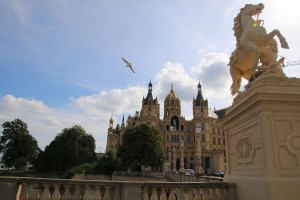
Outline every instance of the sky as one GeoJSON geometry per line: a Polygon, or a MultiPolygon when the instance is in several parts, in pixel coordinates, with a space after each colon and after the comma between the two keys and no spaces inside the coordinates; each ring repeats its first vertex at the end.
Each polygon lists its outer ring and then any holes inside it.
{"type": "MultiPolygon", "coordinates": [[[[107,133],[110,116],[115,120],[114,126],[121,123],[122,117],[132,116],[141,109],[143,97],[146,97],[150,80],[153,85],[153,95],[158,98],[162,115],[164,100],[173,83],[175,93],[180,97],[182,109],[181,113],[188,120],[192,119],[192,100],[197,94],[197,84],[201,81],[203,97],[208,99],[210,109],[222,109],[231,105],[233,98],[230,92],[231,79],[228,64],[231,53],[235,48],[236,41],[232,30],[234,18],[246,3],[256,4],[262,3],[266,6],[260,16],[264,21],[264,26],[268,32],[278,28],[289,44],[290,49],[279,48],[279,55],[285,57],[286,62],[300,61],[300,14],[299,10],[300,2],[293,0],[262,0],[258,1],[230,0],[163,0],[148,0],[144,1],[132,0],[89,0],[85,1],[75,0],[0,0],[0,124],[18,118],[27,123],[31,135],[36,138],[42,151],[63,129],[79,124],[96,139],[96,152],[105,152],[107,133]],[[122,56],[132,63],[136,73],[132,73],[125,65],[121,58],[122,56]]],[[[288,66],[283,69],[287,76],[300,78],[300,66],[288,66]]],[[[243,79],[243,85],[248,82],[243,79]]]]}

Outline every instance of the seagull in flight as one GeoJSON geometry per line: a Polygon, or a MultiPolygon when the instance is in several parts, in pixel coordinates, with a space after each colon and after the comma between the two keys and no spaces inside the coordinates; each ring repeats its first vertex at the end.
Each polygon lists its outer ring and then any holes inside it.
{"type": "Polygon", "coordinates": [[[130,62],[129,62],[124,58],[122,56],[122,60],[126,63],[126,67],[129,67],[134,74],[135,72],[130,62]]]}

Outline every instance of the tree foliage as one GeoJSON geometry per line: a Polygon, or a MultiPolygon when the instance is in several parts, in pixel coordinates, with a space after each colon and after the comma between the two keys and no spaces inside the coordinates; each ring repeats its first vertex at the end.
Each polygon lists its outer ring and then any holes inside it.
{"type": "Polygon", "coordinates": [[[16,169],[20,169],[26,166],[27,162],[34,162],[37,157],[40,150],[39,149],[37,141],[33,136],[31,136],[27,128],[27,124],[19,119],[14,119],[16,120],[6,122],[2,124],[3,129],[2,134],[0,138],[0,152],[3,153],[3,159],[6,166],[11,167],[15,167],[16,169]]]}
{"type": "Polygon", "coordinates": [[[116,156],[115,152],[109,150],[101,157],[100,158],[95,168],[95,172],[98,173],[106,175],[110,177],[110,181],[112,178],[112,176],[115,170],[116,171],[119,167],[118,160],[116,157],[116,156]]]}
{"type": "Polygon", "coordinates": [[[162,163],[163,155],[162,138],[161,138],[159,130],[153,127],[151,127],[145,124],[140,125],[135,127],[131,127],[127,128],[122,138],[123,142],[119,148],[117,156],[121,158],[122,164],[128,168],[134,169],[139,171],[141,166],[141,165],[155,167],[162,163]]]}
{"type": "Polygon", "coordinates": [[[65,171],[73,167],[79,166],[84,163],[97,161],[96,160],[95,145],[95,141],[92,135],[86,133],[84,129],[80,125],[75,125],[74,127],[68,128],[63,129],[61,133],[57,135],[53,141],[47,146],[46,145],[45,151],[41,152],[36,163],[36,167],[38,171],[47,171],[51,172],[58,171],[65,171]]]}

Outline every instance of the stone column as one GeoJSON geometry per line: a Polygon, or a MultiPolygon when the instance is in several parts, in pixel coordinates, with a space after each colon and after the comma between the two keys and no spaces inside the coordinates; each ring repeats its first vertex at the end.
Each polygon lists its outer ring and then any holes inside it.
{"type": "Polygon", "coordinates": [[[201,139],[201,128],[202,130],[201,124],[196,124],[195,130],[196,142],[196,161],[195,165],[196,163],[195,175],[198,177],[204,174],[204,171],[202,167],[201,150],[201,143],[200,145],[201,139]]]}
{"type": "Polygon", "coordinates": [[[181,140],[180,145],[181,152],[180,165],[180,169],[179,170],[180,174],[184,174],[185,173],[184,164],[184,157],[183,153],[184,147],[184,142],[185,141],[181,140]]]}
{"type": "Polygon", "coordinates": [[[176,165],[176,149],[174,146],[173,151],[173,172],[177,172],[176,165]]]}
{"type": "Polygon", "coordinates": [[[237,199],[242,200],[297,200],[300,196],[300,79],[281,76],[263,74],[250,84],[248,84],[247,89],[236,97],[231,107],[227,110],[222,122],[226,131],[226,156],[227,160],[226,173],[224,181],[237,183],[237,199]]]}

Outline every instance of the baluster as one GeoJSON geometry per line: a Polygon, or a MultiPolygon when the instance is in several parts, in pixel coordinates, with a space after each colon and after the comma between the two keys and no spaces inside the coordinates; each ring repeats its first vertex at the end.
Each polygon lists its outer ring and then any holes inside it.
{"type": "Polygon", "coordinates": [[[152,189],[151,200],[158,200],[158,196],[157,189],[156,187],[152,186],[152,189]]]}
{"type": "Polygon", "coordinates": [[[101,200],[105,199],[104,198],[105,192],[105,187],[103,186],[100,187],[100,192],[101,200]]]}
{"type": "Polygon", "coordinates": [[[208,199],[212,200],[213,193],[213,189],[214,188],[210,187],[208,189],[209,192],[208,199]]]}
{"type": "Polygon", "coordinates": [[[194,198],[193,193],[193,188],[192,188],[186,187],[188,188],[185,188],[186,195],[186,199],[189,200],[193,199],[194,198]]]}
{"type": "Polygon", "coordinates": [[[148,191],[148,187],[147,186],[143,186],[142,189],[142,199],[145,200],[149,200],[148,191]]]}
{"type": "Polygon", "coordinates": [[[109,193],[110,191],[110,200],[113,200],[115,195],[115,187],[114,186],[110,186],[109,193]]]}
{"type": "Polygon", "coordinates": [[[40,198],[39,193],[39,185],[34,185],[30,184],[27,190],[28,195],[28,199],[33,200],[38,200],[40,198]]]}
{"type": "Polygon", "coordinates": [[[204,190],[200,187],[196,187],[195,190],[195,195],[194,199],[198,200],[202,200],[203,199],[202,196],[202,190],[204,190]]]}
{"type": "Polygon", "coordinates": [[[214,199],[219,200],[220,196],[220,186],[218,187],[211,188],[213,189],[212,194],[212,199],[214,199]]]}
{"type": "Polygon", "coordinates": [[[96,200],[100,200],[101,199],[100,186],[98,185],[95,186],[95,190],[94,199],[96,200]]]}
{"type": "Polygon", "coordinates": [[[122,187],[118,186],[113,187],[115,188],[114,196],[114,200],[121,200],[121,195],[120,197],[121,193],[121,188],[122,187]]]}
{"type": "Polygon", "coordinates": [[[71,199],[70,189],[70,185],[66,184],[65,186],[64,184],[64,190],[65,188],[64,193],[62,196],[61,200],[67,200],[71,199]]]}
{"type": "Polygon", "coordinates": [[[90,190],[90,185],[85,184],[87,185],[84,186],[85,192],[84,190],[83,200],[90,200],[91,195],[90,190]]]}
{"type": "Polygon", "coordinates": [[[50,198],[49,186],[51,185],[47,184],[44,184],[44,189],[41,195],[40,199],[43,200],[49,200],[50,198]]]}
{"type": "Polygon", "coordinates": [[[209,188],[208,187],[204,187],[203,190],[203,195],[202,193],[203,196],[203,200],[209,200],[209,188]]]}
{"type": "Polygon", "coordinates": [[[160,187],[161,192],[160,190],[160,196],[159,200],[167,200],[167,193],[166,195],[167,191],[167,188],[163,187],[160,187]]]}
{"type": "Polygon", "coordinates": [[[211,197],[208,199],[214,199],[215,200],[216,199],[215,188],[214,186],[210,187],[209,188],[209,195],[210,193],[209,197],[211,197]]]}
{"type": "Polygon", "coordinates": [[[104,189],[104,195],[103,200],[110,200],[110,186],[106,186],[108,185],[104,186],[105,191],[104,189]]]}
{"type": "Polygon", "coordinates": [[[176,188],[173,187],[171,188],[170,189],[169,200],[177,200],[177,198],[175,194],[177,191],[176,192],[176,188]]]}
{"type": "Polygon", "coordinates": [[[76,200],[80,200],[81,196],[80,191],[80,185],[75,185],[75,191],[73,195],[73,198],[72,199],[76,200]]]}
{"type": "Polygon", "coordinates": [[[28,183],[23,183],[19,186],[20,188],[18,189],[22,190],[20,192],[19,200],[27,200],[28,196],[27,189],[28,191],[28,183]]]}
{"type": "Polygon", "coordinates": [[[225,193],[226,191],[224,187],[220,187],[220,200],[225,200],[225,193]]]}
{"type": "Polygon", "coordinates": [[[179,199],[181,200],[185,200],[186,198],[185,192],[183,187],[181,186],[179,189],[179,199]]]}
{"type": "Polygon", "coordinates": [[[51,197],[52,200],[59,200],[60,198],[60,193],[59,189],[60,185],[58,184],[54,184],[54,191],[51,197]]]}

